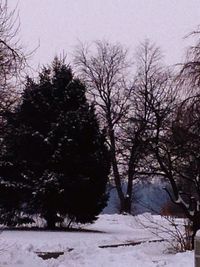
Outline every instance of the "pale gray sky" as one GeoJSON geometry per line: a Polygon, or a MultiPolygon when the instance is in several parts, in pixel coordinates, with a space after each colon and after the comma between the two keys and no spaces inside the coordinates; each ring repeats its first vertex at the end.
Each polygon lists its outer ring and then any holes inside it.
{"type": "Polygon", "coordinates": [[[117,41],[127,46],[132,50],[142,41],[147,37],[161,47],[166,56],[166,60],[168,64],[174,64],[181,60],[185,48],[190,41],[183,38],[187,33],[195,29],[200,23],[200,0],[8,0],[8,4],[12,9],[18,2],[18,7],[21,23],[21,32],[20,34],[22,42],[29,50],[34,49],[40,41],[40,46],[33,56],[32,61],[35,67],[39,64],[45,64],[51,62],[54,56],[65,51],[68,55],[73,51],[73,47],[77,44],[77,40],[85,42],[105,38],[113,42],[117,41]]]}

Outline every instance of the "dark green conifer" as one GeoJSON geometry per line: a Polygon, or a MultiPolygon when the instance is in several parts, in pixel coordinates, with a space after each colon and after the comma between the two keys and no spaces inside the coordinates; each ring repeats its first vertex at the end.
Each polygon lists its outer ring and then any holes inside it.
{"type": "Polygon", "coordinates": [[[12,114],[8,117],[8,124],[9,132],[6,138],[6,146],[7,150],[6,157],[10,167],[2,166],[2,171],[6,172],[3,179],[11,184],[16,183],[12,190],[17,193],[21,187],[23,191],[15,209],[26,214],[39,214],[46,219],[48,228],[54,228],[56,223],[66,216],[74,221],[84,223],[91,222],[95,220],[106,204],[106,184],[110,168],[109,153],[106,145],[104,136],[100,130],[93,106],[88,104],[85,94],[87,89],[79,80],[74,78],[70,67],[65,65],[62,61],[55,59],[50,67],[44,68],[39,76],[37,83],[28,77],[21,103],[12,114]],[[14,173],[10,170],[17,169],[14,173]]]}

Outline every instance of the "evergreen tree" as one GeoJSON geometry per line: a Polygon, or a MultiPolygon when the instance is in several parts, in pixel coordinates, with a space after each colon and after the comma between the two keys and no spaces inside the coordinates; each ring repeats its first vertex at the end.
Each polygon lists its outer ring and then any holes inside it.
{"type": "Polygon", "coordinates": [[[15,195],[20,195],[19,200],[15,202],[14,208],[26,214],[39,214],[46,219],[48,228],[55,228],[55,223],[67,216],[74,221],[83,223],[92,222],[105,206],[107,198],[105,193],[107,180],[110,168],[109,152],[106,145],[104,136],[100,130],[93,106],[89,105],[85,96],[86,88],[79,80],[74,78],[70,67],[65,65],[62,61],[55,59],[50,67],[44,68],[39,76],[39,80],[35,82],[28,77],[21,103],[16,109],[8,118],[8,133],[6,139],[6,145],[7,153],[2,166],[0,174],[8,188],[12,188],[15,195]]]}

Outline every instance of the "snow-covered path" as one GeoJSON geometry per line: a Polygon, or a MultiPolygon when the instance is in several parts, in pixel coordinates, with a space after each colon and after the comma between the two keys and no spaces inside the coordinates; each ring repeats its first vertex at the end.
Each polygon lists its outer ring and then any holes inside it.
{"type": "Polygon", "coordinates": [[[113,267],[160,267],[164,266],[173,267],[193,267],[193,252],[180,253],[176,254],[169,254],[168,251],[169,244],[166,242],[155,242],[151,243],[147,242],[134,246],[122,246],[114,248],[99,248],[99,246],[119,244],[133,242],[154,240],[159,238],[155,236],[149,230],[140,224],[141,216],[137,217],[118,215],[101,215],[95,224],[83,227],[97,232],[53,232],[37,231],[4,231],[0,236],[0,267],[82,267],[113,267]],[[64,254],[55,259],[44,260],[38,257],[35,252],[64,252],[64,254]]]}

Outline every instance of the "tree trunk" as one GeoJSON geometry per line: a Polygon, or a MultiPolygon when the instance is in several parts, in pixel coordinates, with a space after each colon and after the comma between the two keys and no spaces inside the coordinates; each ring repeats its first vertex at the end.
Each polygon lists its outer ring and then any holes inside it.
{"type": "Polygon", "coordinates": [[[110,140],[111,162],[113,171],[114,179],[116,187],[116,188],[120,202],[120,213],[126,212],[126,206],[124,194],[122,189],[121,180],[121,179],[118,168],[116,156],[116,149],[114,131],[112,128],[111,124],[109,127],[109,136],[110,140]]]}
{"type": "Polygon", "coordinates": [[[132,203],[130,194],[129,196],[128,194],[125,198],[124,203],[124,207],[123,212],[128,213],[130,214],[131,212],[131,205],[132,203]]]}
{"type": "Polygon", "coordinates": [[[56,221],[55,220],[55,216],[51,215],[47,215],[45,218],[47,225],[47,229],[54,230],[56,226],[55,227],[56,221]]]}
{"type": "Polygon", "coordinates": [[[195,236],[198,230],[200,230],[200,212],[196,212],[196,214],[193,218],[192,223],[192,242],[191,240],[192,244],[192,249],[194,249],[194,242],[195,236]]]}
{"type": "Polygon", "coordinates": [[[128,167],[128,179],[127,192],[126,196],[127,208],[127,213],[131,213],[132,198],[133,186],[133,179],[135,172],[135,166],[137,159],[137,151],[139,148],[139,141],[137,141],[137,146],[134,142],[132,145],[130,157],[128,167]]]}

